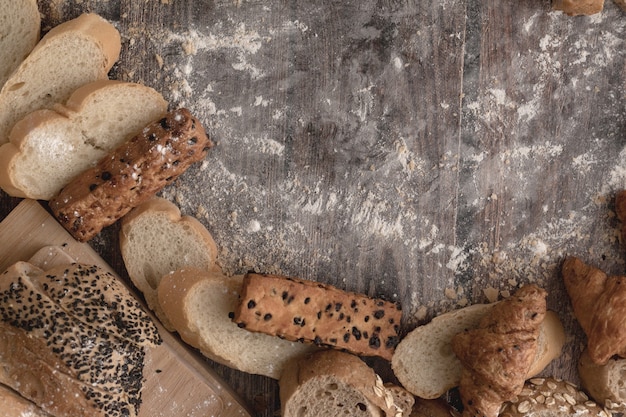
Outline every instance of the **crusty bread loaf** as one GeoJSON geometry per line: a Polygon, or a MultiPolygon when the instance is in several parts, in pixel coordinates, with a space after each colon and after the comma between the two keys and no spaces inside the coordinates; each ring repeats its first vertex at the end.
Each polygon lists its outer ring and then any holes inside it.
{"type": "Polygon", "coordinates": [[[584,15],[590,15],[599,13],[603,10],[604,0],[553,0],[552,6],[554,10],[561,11],[571,16],[584,15]]]}
{"type": "Polygon", "coordinates": [[[369,356],[378,356],[390,360],[400,337],[399,331],[402,312],[398,304],[342,290],[322,283],[274,275],[249,273],[245,276],[240,302],[235,311],[234,321],[240,326],[249,330],[278,336],[289,340],[309,342],[315,345],[347,350],[358,355],[369,356]]]}
{"type": "MultiPolygon", "coordinates": [[[[491,304],[476,304],[443,314],[434,318],[427,324],[416,328],[404,337],[397,347],[392,360],[392,367],[395,375],[404,387],[418,397],[429,399],[438,398],[451,388],[458,386],[461,377],[462,365],[452,350],[451,343],[453,336],[467,329],[476,328],[481,320],[495,304],[491,304]]],[[[539,373],[552,360],[560,355],[561,349],[565,341],[565,335],[563,327],[556,313],[548,311],[540,330],[537,354],[528,376],[533,376],[539,373]]]]}
{"type": "Polygon", "coordinates": [[[0,187],[13,196],[44,200],[49,200],[74,178],[94,165],[111,151],[138,133],[148,124],[163,117],[167,111],[167,103],[159,93],[153,89],[140,84],[106,80],[98,80],[78,88],[64,105],[55,106],[54,110],[43,109],[35,111],[16,123],[9,136],[10,141],[0,147],[0,187]]]}
{"type": "Polygon", "coordinates": [[[41,20],[36,0],[0,0],[0,90],[12,73],[26,57],[34,47],[39,40],[41,20]]]}
{"type": "Polygon", "coordinates": [[[27,400],[18,393],[4,385],[0,384],[0,406],[2,410],[2,417],[52,417],[32,402],[27,400]]]}
{"type": "Polygon", "coordinates": [[[416,397],[414,405],[410,417],[460,417],[461,414],[454,409],[442,398],[431,399],[427,399],[416,397]]]}
{"type": "Polygon", "coordinates": [[[533,378],[526,382],[522,391],[515,401],[504,404],[498,417],[609,417],[608,413],[601,407],[589,399],[586,394],[567,381],[553,378],[533,378]]]}
{"type": "Polygon", "coordinates": [[[89,241],[105,227],[113,224],[136,206],[156,195],[161,189],[175,180],[194,163],[202,160],[213,145],[200,122],[186,109],[180,109],[170,112],[161,119],[146,126],[141,132],[112,151],[100,160],[97,165],[81,174],[64,187],[61,192],[49,201],[50,208],[57,219],[78,241],[89,241]]]}
{"type": "Polygon", "coordinates": [[[600,365],[593,362],[589,356],[588,352],[585,348],[580,357],[577,366],[582,388],[599,404],[614,412],[622,413],[626,412],[626,387],[624,383],[626,372],[626,359],[617,357],[611,358],[606,364],[600,365]]]}
{"type": "Polygon", "coordinates": [[[185,342],[198,349],[207,357],[217,362],[248,373],[257,374],[279,379],[286,363],[294,358],[315,351],[315,347],[300,343],[287,341],[270,335],[250,332],[239,327],[230,319],[238,303],[242,287],[243,276],[225,276],[216,270],[208,271],[195,268],[186,268],[165,275],[161,278],[158,288],[158,303],[171,325],[180,335],[185,342]]]}
{"type": "Polygon", "coordinates": [[[408,410],[402,410],[400,405],[394,403],[394,394],[384,386],[381,379],[368,365],[355,355],[335,350],[322,350],[296,359],[289,363],[279,381],[282,417],[316,417],[320,416],[373,417],[391,416],[398,417],[408,415],[408,410]]]}
{"type": "Polygon", "coordinates": [[[120,247],[122,257],[129,276],[133,283],[143,295],[149,307],[168,330],[175,330],[159,305],[157,290],[162,277],[177,270],[191,267],[207,271],[215,267],[217,255],[217,247],[211,235],[201,222],[191,216],[182,216],[180,210],[174,203],[162,198],[155,197],[137,206],[121,220],[120,247]]]}
{"type": "Polygon", "coordinates": [[[135,416],[140,408],[144,359],[147,350],[159,344],[161,340],[156,327],[127,289],[112,275],[95,266],[75,264],[59,266],[44,271],[26,262],[17,262],[1,275],[0,283],[0,383],[6,384],[56,417],[100,416],[105,417],[135,416]]]}
{"type": "Polygon", "coordinates": [[[121,45],[119,32],[112,24],[95,14],[83,14],[75,19],[65,22],[49,31],[37,44],[28,56],[12,74],[0,91],[0,144],[8,142],[8,134],[16,122],[35,110],[50,107],[57,103],[66,101],[73,91],[79,87],[92,81],[106,78],[109,71],[119,56],[121,45]]]}

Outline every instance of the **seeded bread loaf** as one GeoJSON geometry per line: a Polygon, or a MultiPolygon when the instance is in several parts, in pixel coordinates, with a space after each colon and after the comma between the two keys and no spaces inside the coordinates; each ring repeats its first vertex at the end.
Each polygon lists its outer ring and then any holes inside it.
{"type": "Polygon", "coordinates": [[[125,216],[121,221],[120,240],[120,250],[128,274],[133,283],[143,295],[149,307],[169,331],[175,330],[160,306],[157,290],[163,277],[179,269],[194,268],[207,272],[216,267],[217,247],[210,233],[196,218],[187,215],[183,216],[175,204],[163,198],[155,197],[139,205],[125,216]]]}
{"type": "Polygon", "coordinates": [[[390,360],[400,337],[399,330],[402,313],[398,304],[340,290],[332,286],[310,281],[273,275],[266,275],[247,273],[244,279],[241,301],[235,312],[234,320],[240,326],[248,330],[275,335],[293,341],[302,341],[328,347],[347,350],[358,355],[369,356],[378,356],[390,360]]]}
{"type": "Polygon", "coordinates": [[[58,266],[46,271],[24,262],[18,262],[2,274],[0,282],[0,383],[5,384],[56,417],[77,417],[86,416],[117,417],[136,416],[141,403],[144,359],[147,351],[161,342],[158,330],[129,292],[116,278],[97,267],[77,264],[58,266]]]}
{"type": "Polygon", "coordinates": [[[158,303],[171,325],[180,335],[185,342],[198,349],[207,357],[221,364],[252,374],[257,374],[279,379],[286,363],[296,357],[313,352],[317,348],[302,343],[292,342],[261,333],[250,332],[240,328],[232,322],[231,317],[238,303],[243,283],[243,276],[225,276],[216,270],[208,271],[195,268],[185,268],[163,276],[158,286],[158,303]]]}
{"type": "Polygon", "coordinates": [[[571,16],[584,15],[590,15],[599,13],[603,10],[604,0],[553,0],[552,6],[554,10],[561,11],[571,16]]]}
{"type": "Polygon", "coordinates": [[[40,16],[36,0],[0,0],[0,90],[12,73],[26,57],[38,42],[40,34],[40,16]]]}
{"type": "Polygon", "coordinates": [[[95,14],[84,14],[74,19],[63,23],[50,30],[37,44],[26,58],[12,74],[0,91],[0,145],[7,142],[10,131],[16,122],[37,109],[49,108],[56,103],[65,102],[74,91],[81,86],[95,80],[107,78],[108,72],[119,57],[121,47],[120,34],[112,24],[95,14]]]}
{"type": "MultiPolygon", "coordinates": [[[[477,304],[439,315],[426,324],[418,327],[407,334],[398,345],[392,359],[392,368],[396,376],[404,387],[418,397],[432,399],[440,397],[450,389],[458,386],[461,377],[462,365],[452,350],[451,342],[454,335],[464,330],[478,327],[479,322],[493,307],[495,303],[490,304],[477,304]]],[[[554,359],[560,355],[565,339],[565,331],[556,312],[548,311],[540,329],[537,354],[528,374],[528,378],[539,373],[554,359]]]]}
{"type": "Polygon", "coordinates": [[[84,172],[62,189],[60,193],[49,201],[52,212],[62,225],[79,241],[89,241],[105,227],[114,223],[133,208],[152,197],[164,187],[172,182],[192,165],[205,157],[212,144],[199,121],[186,109],[179,109],[169,113],[161,119],[148,125],[140,133],[121,145],[99,161],[96,166],[84,172]]]}
{"type": "Polygon", "coordinates": [[[401,409],[401,405],[394,403],[394,394],[384,386],[381,379],[368,365],[355,355],[335,350],[321,350],[294,360],[288,364],[279,381],[281,408],[283,417],[307,417],[330,416],[363,417],[406,417],[410,411],[401,409]]]}
{"type": "Polygon", "coordinates": [[[47,413],[30,401],[27,400],[18,393],[4,385],[0,384],[0,404],[2,408],[3,417],[52,417],[47,413]]]}
{"type": "Polygon", "coordinates": [[[567,381],[553,378],[533,378],[526,382],[521,392],[514,401],[505,403],[498,417],[607,417],[611,416],[603,408],[589,399],[586,394],[567,381]]]}
{"type": "Polygon", "coordinates": [[[603,405],[606,409],[616,412],[622,413],[626,412],[626,387],[624,383],[626,372],[626,359],[617,357],[610,358],[606,364],[600,365],[593,362],[589,356],[588,351],[584,350],[579,359],[577,366],[582,388],[599,404],[603,405]]]}
{"type": "Polygon", "coordinates": [[[90,168],[111,151],[138,133],[148,124],[163,117],[167,111],[167,103],[160,94],[153,89],[140,84],[106,80],[98,80],[78,88],[64,105],[59,104],[54,110],[42,109],[29,114],[15,125],[10,134],[10,141],[0,147],[0,187],[12,196],[48,200],[58,194],[60,190],[78,175],[90,168]]]}

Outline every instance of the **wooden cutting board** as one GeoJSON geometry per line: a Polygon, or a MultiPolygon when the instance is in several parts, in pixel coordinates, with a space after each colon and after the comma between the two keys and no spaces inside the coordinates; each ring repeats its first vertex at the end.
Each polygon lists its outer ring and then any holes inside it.
{"type": "MultiPolygon", "coordinates": [[[[151,360],[146,361],[144,372],[146,378],[139,417],[248,417],[252,415],[231,389],[224,384],[203,359],[190,350],[176,337],[167,331],[155,320],[163,340],[162,344],[154,350],[151,360]]],[[[23,200],[0,224],[0,269],[3,271],[15,262],[31,260],[41,249],[50,246],[60,247],[69,257],[79,263],[96,264],[119,277],[88,244],[77,242],[38,202],[31,200],[23,200]]]]}

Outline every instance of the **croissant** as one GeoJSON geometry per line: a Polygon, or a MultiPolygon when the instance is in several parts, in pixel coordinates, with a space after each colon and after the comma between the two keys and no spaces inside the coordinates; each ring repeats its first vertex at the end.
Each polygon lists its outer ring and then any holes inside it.
{"type": "Polygon", "coordinates": [[[606,364],[611,357],[615,355],[626,358],[626,276],[609,276],[601,270],[586,264],[576,257],[567,257],[563,263],[562,268],[563,279],[572,304],[574,314],[587,336],[587,347],[589,356],[593,363],[600,365],[606,364]]]}
{"type": "Polygon", "coordinates": [[[535,357],[540,325],[546,315],[546,291],[534,285],[526,285],[518,290],[514,295],[496,304],[481,321],[477,329],[467,330],[453,337],[452,346],[453,350],[463,365],[459,390],[464,407],[463,417],[497,417],[503,402],[513,400],[522,389],[529,369],[535,357]]]}

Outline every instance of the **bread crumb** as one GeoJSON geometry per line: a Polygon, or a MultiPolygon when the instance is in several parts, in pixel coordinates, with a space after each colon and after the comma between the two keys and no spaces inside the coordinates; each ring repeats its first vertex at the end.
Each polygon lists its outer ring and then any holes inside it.
{"type": "Polygon", "coordinates": [[[496,302],[498,299],[499,291],[491,286],[488,286],[482,291],[489,302],[496,302]]]}
{"type": "Polygon", "coordinates": [[[455,300],[457,299],[457,295],[456,291],[452,288],[446,288],[444,291],[445,297],[451,300],[455,300]]]}

